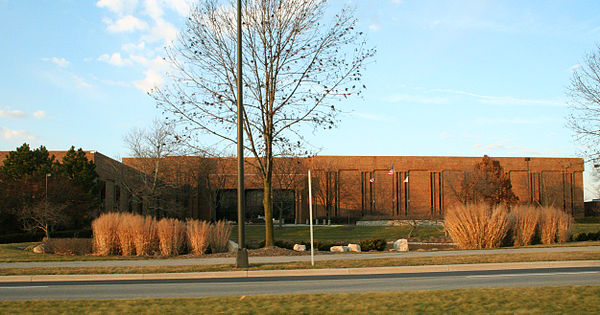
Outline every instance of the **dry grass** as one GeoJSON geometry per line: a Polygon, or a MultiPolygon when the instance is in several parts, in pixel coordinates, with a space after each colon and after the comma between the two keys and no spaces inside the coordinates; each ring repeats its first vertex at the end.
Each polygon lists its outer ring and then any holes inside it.
{"type": "Polygon", "coordinates": [[[122,255],[125,256],[132,256],[135,252],[135,246],[134,239],[136,231],[135,225],[137,224],[136,215],[128,213],[122,213],[118,215],[120,216],[119,222],[117,226],[117,236],[119,243],[122,255]]]}
{"type": "Polygon", "coordinates": [[[457,243],[460,248],[469,249],[492,248],[500,247],[509,230],[508,209],[504,206],[495,206],[491,207],[482,203],[474,204],[458,205],[448,210],[445,220],[445,227],[453,241],[457,243]]]}
{"type": "Polygon", "coordinates": [[[177,219],[169,218],[164,218],[158,221],[157,227],[157,231],[160,253],[164,256],[174,256],[179,254],[182,252],[183,246],[185,243],[186,231],[186,227],[184,223],[177,219]]]}
{"type": "Polygon", "coordinates": [[[540,219],[540,210],[536,207],[527,205],[524,205],[513,208],[510,215],[514,241],[514,246],[525,246],[531,244],[536,233],[537,226],[540,219]]]}
{"type": "Polygon", "coordinates": [[[92,222],[92,227],[94,251],[100,255],[111,255],[119,253],[119,245],[117,233],[120,217],[120,213],[104,213],[92,222]]]}
{"type": "Polygon", "coordinates": [[[136,250],[136,254],[139,256],[145,256],[154,254],[158,247],[157,234],[157,224],[156,220],[152,217],[148,216],[135,216],[136,224],[134,225],[135,229],[134,242],[136,250]]]}
{"type": "Polygon", "coordinates": [[[187,235],[188,245],[192,253],[198,255],[205,253],[209,245],[209,239],[211,230],[210,223],[203,221],[188,219],[186,223],[186,231],[187,235]]]}
{"type": "Polygon", "coordinates": [[[567,242],[570,236],[573,220],[570,215],[559,209],[551,207],[541,207],[542,212],[539,227],[540,237],[542,244],[562,243],[567,242]]]}
{"type": "Polygon", "coordinates": [[[45,238],[42,242],[44,246],[46,253],[60,255],[66,255],[70,256],[81,255],[89,255],[92,251],[92,243],[90,239],[84,238],[53,238],[47,239],[45,238]]]}
{"type": "Polygon", "coordinates": [[[221,220],[212,225],[209,240],[209,242],[212,253],[226,252],[229,239],[231,232],[231,226],[223,220],[221,220]]]}

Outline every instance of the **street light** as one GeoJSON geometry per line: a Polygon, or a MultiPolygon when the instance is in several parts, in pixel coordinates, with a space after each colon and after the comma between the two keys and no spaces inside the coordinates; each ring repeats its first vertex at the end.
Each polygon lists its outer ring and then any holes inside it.
{"type": "Polygon", "coordinates": [[[237,268],[248,268],[248,254],[245,245],[245,233],[244,229],[245,211],[244,169],[243,124],[243,102],[242,69],[242,23],[241,0],[237,0],[237,97],[237,136],[238,172],[237,201],[238,205],[237,209],[238,219],[238,242],[239,246],[237,251],[236,264],[237,268]]]}
{"type": "Polygon", "coordinates": [[[48,176],[49,178],[52,174],[51,173],[47,173],[45,176],[45,200],[47,204],[48,194],[48,176]]]}

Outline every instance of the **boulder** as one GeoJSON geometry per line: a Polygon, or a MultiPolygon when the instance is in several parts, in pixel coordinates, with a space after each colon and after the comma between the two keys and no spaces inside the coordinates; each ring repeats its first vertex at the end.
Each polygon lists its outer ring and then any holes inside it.
{"type": "Polygon", "coordinates": [[[302,252],[306,251],[306,245],[296,244],[293,246],[293,250],[295,251],[302,252]]]}
{"type": "Polygon", "coordinates": [[[398,239],[393,243],[393,247],[395,251],[398,251],[405,252],[409,251],[408,244],[408,240],[406,239],[398,239]]]}
{"type": "Polygon", "coordinates": [[[230,240],[229,241],[227,247],[228,252],[237,252],[239,245],[237,243],[230,240]]]}
{"type": "Polygon", "coordinates": [[[45,248],[44,244],[41,244],[36,246],[31,250],[35,253],[41,254],[45,253],[45,248]]]}
{"type": "Polygon", "coordinates": [[[333,246],[330,248],[330,252],[348,252],[349,250],[348,246],[333,246]]]}
{"type": "Polygon", "coordinates": [[[354,252],[361,252],[361,248],[359,244],[348,244],[349,251],[354,252]]]}

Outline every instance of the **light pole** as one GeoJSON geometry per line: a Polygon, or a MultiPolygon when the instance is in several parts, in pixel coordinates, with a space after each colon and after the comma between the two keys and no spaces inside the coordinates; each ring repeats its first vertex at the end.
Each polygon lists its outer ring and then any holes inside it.
{"type": "Polygon", "coordinates": [[[532,187],[530,170],[529,163],[531,159],[530,157],[526,157],[525,159],[527,166],[527,176],[528,186],[529,200],[529,204],[531,204],[533,200],[533,196],[532,187]]]}
{"type": "Polygon", "coordinates": [[[237,0],[237,5],[237,119],[237,134],[238,174],[237,201],[238,205],[237,209],[238,219],[238,242],[239,246],[237,251],[236,264],[236,268],[248,268],[248,255],[245,243],[245,232],[244,227],[245,213],[245,209],[244,169],[243,124],[243,100],[242,57],[242,23],[241,0],[237,0]]]}
{"type": "Polygon", "coordinates": [[[49,178],[52,174],[51,173],[47,173],[45,176],[45,200],[47,204],[48,194],[48,176],[49,178]]]}

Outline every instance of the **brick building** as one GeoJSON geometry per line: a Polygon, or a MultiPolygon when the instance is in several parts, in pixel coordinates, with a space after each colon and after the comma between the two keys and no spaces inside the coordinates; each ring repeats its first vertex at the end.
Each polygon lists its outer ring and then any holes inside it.
{"type": "MultiPolygon", "coordinates": [[[[481,157],[391,156],[316,156],[307,158],[280,158],[275,161],[273,182],[274,218],[284,218],[286,222],[304,223],[308,216],[307,169],[312,170],[313,201],[315,217],[321,219],[330,219],[334,222],[352,222],[361,218],[424,218],[441,217],[449,206],[457,202],[455,192],[465,171],[471,170],[475,164],[481,161],[481,157]]],[[[165,158],[160,161],[159,178],[164,183],[168,183],[168,199],[179,206],[179,216],[206,219],[236,219],[236,158],[210,159],[186,156],[165,158]]],[[[550,158],[494,157],[510,177],[514,192],[522,203],[533,203],[556,206],[577,217],[584,216],[583,187],[583,158],[550,158]]],[[[144,213],[154,201],[139,198],[132,188],[151,173],[156,161],[125,157],[121,163],[95,151],[86,151],[88,158],[95,162],[97,171],[104,185],[101,196],[105,210],[133,211],[144,213]]],[[[246,206],[248,219],[252,220],[263,214],[262,199],[262,180],[255,170],[253,160],[249,157],[246,161],[246,206]]],[[[59,159],[67,152],[61,151],[51,151],[59,159]]],[[[0,163],[8,153],[0,152],[0,163]]]]}

